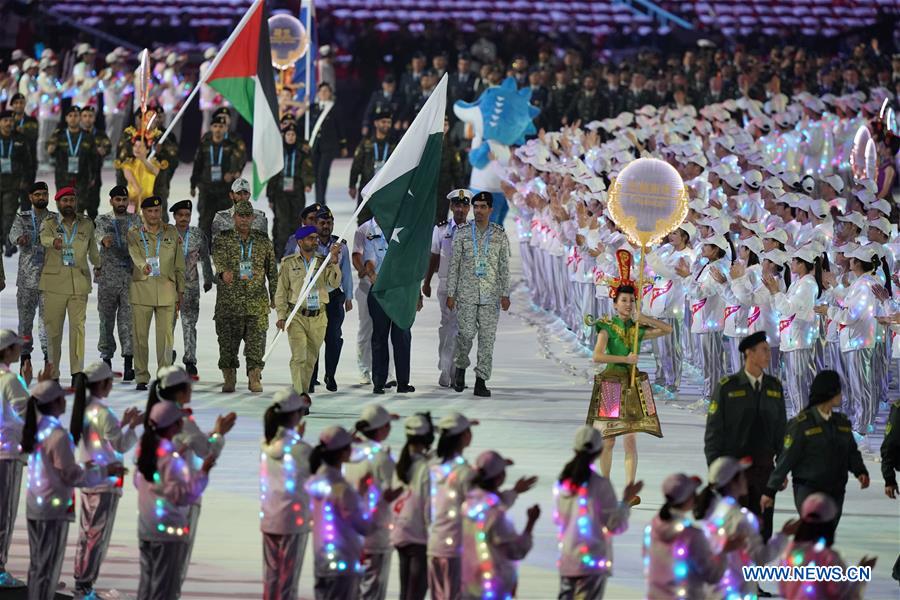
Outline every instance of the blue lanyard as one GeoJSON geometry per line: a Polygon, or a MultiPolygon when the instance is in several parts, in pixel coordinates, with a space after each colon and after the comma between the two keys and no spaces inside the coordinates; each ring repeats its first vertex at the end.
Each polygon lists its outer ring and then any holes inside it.
{"type": "Polygon", "coordinates": [[[218,160],[215,159],[213,152],[213,147],[211,144],[209,148],[210,154],[211,166],[221,166],[223,153],[223,145],[218,146],[218,160]]]}
{"type": "Polygon", "coordinates": [[[241,262],[248,261],[252,258],[253,241],[252,238],[249,242],[249,246],[245,248],[244,242],[240,240],[239,241],[241,249],[241,262]]]}
{"type": "Polygon", "coordinates": [[[188,228],[185,233],[184,237],[182,238],[183,246],[183,251],[185,259],[187,259],[189,253],[189,249],[190,229],[188,228]]]}
{"type": "MultiPolygon", "coordinates": [[[[32,239],[32,244],[36,244],[38,238],[38,234],[37,221],[35,217],[35,211],[33,208],[30,214],[33,228],[31,237],[32,239]]],[[[26,388],[27,390],[27,385],[26,388]]]]}
{"type": "Polygon", "coordinates": [[[118,248],[122,248],[121,238],[119,228],[118,219],[114,218],[113,219],[114,231],[116,239],[116,245],[118,248]]]}
{"type": "Polygon", "coordinates": [[[379,148],[378,143],[374,144],[374,159],[376,163],[387,159],[388,149],[388,142],[385,142],[383,147],[384,147],[383,153],[381,157],[379,157],[379,148]]]}
{"type": "MultiPolygon", "coordinates": [[[[476,235],[476,226],[474,222],[471,225],[473,245],[476,262],[479,260],[479,250],[478,243],[476,235]]],[[[486,236],[485,243],[483,249],[483,260],[486,260],[488,253],[491,234],[490,224],[488,224],[488,228],[486,236]]]]}
{"type": "Polygon", "coordinates": [[[66,231],[61,219],[57,216],[57,221],[60,229],[61,229],[63,237],[63,243],[65,246],[72,247],[78,228],[78,224],[77,217],[74,223],[71,235],[67,236],[66,231]]]}
{"type": "MultiPolygon", "coordinates": [[[[291,151],[291,157],[289,174],[287,175],[290,179],[294,177],[295,169],[295,165],[296,151],[295,149],[291,151]]],[[[285,158],[285,166],[288,162],[286,156],[285,158]]]]}
{"type": "Polygon", "coordinates": [[[70,130],[66,129],[69,156],[74,157],[78,156],[80,145],[82,141],[83,132],[80,131],[76,145],[73,150],[70,130]]]}
{"type": "Polygon", "coordinates": [[[4,145],[2,140],[0,140],[0,158],[4,158],[7,159],[11,158],[11,153],[13,144],[11,139],[10,139],[7,146],[8,150],[4,150],[4,145]]]}
{"type": "MultiPolygon", "coordinates": [[[[145,229],[142,227],[140,231],[141,237],[145,250],[145,257],[150,258],[148,241],[145,235],[145,229]]],[[[156,252],[155,256],[158,257],[160,256],[160,250],[163,233],[162,231],[159,231],[157,235],[156,252]]]]}

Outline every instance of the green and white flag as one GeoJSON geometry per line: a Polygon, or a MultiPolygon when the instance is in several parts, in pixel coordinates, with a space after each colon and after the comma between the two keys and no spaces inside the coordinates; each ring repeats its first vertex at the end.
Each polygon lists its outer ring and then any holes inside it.
{"type": "Polygon", "coordinates": [[[447,75],[445,74],[434,90],[397,146],[384,165],[362,191],[363,203],[367,203],[388,242],[388,248],[376,281],[371,292],[392,321],[402,328],[409,328],[414,322],[421,284],[428,267],[436,206],[436,193],[441,161],[447,90],[447,75]]]}

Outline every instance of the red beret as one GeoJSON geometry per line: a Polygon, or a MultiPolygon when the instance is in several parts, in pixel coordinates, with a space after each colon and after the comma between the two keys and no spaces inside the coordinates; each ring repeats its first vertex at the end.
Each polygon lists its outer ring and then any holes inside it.
{"type": "Polygon", "coordinates": [[[58,190],[55,195],[54,200],[58,202],[62,197],[67,196],[75,196],[76,194],[75,189],[69,185],[58,190]]]}

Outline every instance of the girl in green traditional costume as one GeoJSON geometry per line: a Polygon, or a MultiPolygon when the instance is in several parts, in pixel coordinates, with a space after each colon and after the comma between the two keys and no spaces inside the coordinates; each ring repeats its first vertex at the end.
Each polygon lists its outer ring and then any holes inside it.
{"type": "Polygon", "coordinates": [[[604,448],[601,454],[601,471],[604,477],[610,477],[612,453],[617,435],[624,435],[626,484],[635,483],[637,460],[635,433],[641,431],[662,437],[651,389],[646,373],[638,372],[632,387],[632,366],[637,364],[638,356],[635,352],[635,326],[639,327],[637,347],[644,341],[671,334],[673,328],[665,322],[637,313],[637,322],[632,317],[636,310],[635,287],[630,278],[631,253],[621,250],[617,254],[620,276],[610,293],[616,315],[608,318],[595,319],[588,314],[585,321],[596,329],[598,335],[593,354],[593,362],[606,364],[606,368],[596,376],[587,422],[601,431],[604,437],[604,448]]]}

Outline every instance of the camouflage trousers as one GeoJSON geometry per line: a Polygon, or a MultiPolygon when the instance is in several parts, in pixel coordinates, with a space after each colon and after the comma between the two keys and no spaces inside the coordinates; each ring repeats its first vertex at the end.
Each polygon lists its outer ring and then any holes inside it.
{"type": "Polygon", "coordinates": [[[499,315],[499,304],[478,304],[458,302],[457,307],[458,332],[456,339],[456,351],[454,361],[455,367],[459,369],[466,369],[470,364],[469,356],[476,334],[478,335],[477,361],[475,369],[476,376],[485,380],[490,379],[492,368],[492,358],[499,315]]]}
{"type": "Polygon", "coordinates": [[[237,369],[240,365],[238,354],[242,340],[244,344],[244,356],[247,369],[262,369],[264,365],[263,358],[265,351],[268,322],[268,314],[260,315],[231,315],[215,319],[216,330],[219,346],[219,355],[218,368],[223,369],[237,369]]]}
{"type": "Polygon", "coordinates": [[[39,313],[38,324],[40,345],[44,354],[48,355],[48,346],[47,335],[44,323],[44,314],[43,297],[40,290],[36,288],[17,287],[18,329],[18,335],[24,339],[22,354],[31,355],[33,348],[33,325],[36,313],[39,313]]]}
{"type": "Polygon", "coordinates": [[[176,324],[179,316],[181,321],[184,345],[183,360],[185,364],[196,364],[196,348],[197,334],[196,327],[199,317],[199,310],[200,290],[199,286],[189,286],[185,286],[179,313],[176,317],[176,324]]]}
{"type": "Polygon", "coordinates": [[[98,285],[98,295],[99,329],[98,350],[102,359],[110,360],[114,357],[117,347],[114,333],[118,325],[118,334],[122,356],[133,356],[133,319],[132,308],[129,297],[129,280],[98,285]]]}

